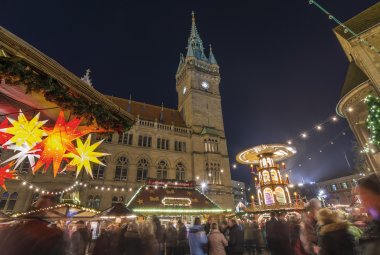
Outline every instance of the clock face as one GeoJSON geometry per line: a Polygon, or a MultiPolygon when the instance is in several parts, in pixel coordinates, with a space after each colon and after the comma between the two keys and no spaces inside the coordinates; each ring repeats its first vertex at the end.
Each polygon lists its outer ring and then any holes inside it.
{"type": "Polygon", "coordinates": [[[185,94],[187,91],[186,85],[185,87],[184,85],[182,93],[185,94]]]}
{"type": "Polygon", "coordinates": [[[206,90],[210,89],[209,88],[209,83],[205,81],[204,81],[201,83],[201,87],[206,90]]]}

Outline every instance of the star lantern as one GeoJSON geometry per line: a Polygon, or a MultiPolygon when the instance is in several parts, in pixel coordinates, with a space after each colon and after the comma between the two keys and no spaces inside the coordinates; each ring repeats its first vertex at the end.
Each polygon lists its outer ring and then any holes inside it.
{"type": "Polygon", "coordinates": [[[35,165],[35,158],[39,158],[41,156],[37,153],[41,150],[31,150],[32,148],[26,143],[21,146],[12,145],[8,146],[7,145],[7,149],[11,150],[15,151],[13,152],[20,151],[14,155],[1,163],[4,164],[15,160],[15,164],[14,169],[17,169],[20,164],[27,158],[30,163],[30,165],[33,169],[35,165]]]}
{"type": "Polygon", "coordinates": [[[15,171],[11,171],[10,169],[13,165],[14,163],[12,162],[3,167],[0,167],[0,186],[5,190],[7,190],[5,184],[5,179],[15,179],[16,175],[15,176],[15,171]]]}
{"type": "Polygon", "coordinates": [[[70,166],[76,166],[76,176],[77,178],[82,168],[84,167],[87,173],[92,177],[92,171],[90,162],[92,162],[101,165],[105,165],[97,158],[102,157],[110,154],[105,153],[97,152],[93,151],[104,141],[102,140],[97,142],[91,145],[91,135],[89,135],[84,143],[79,139],[76,139],[77,146],[75,150],[75,152],[71,152],[67,154],[63,155],[68,158],[72,158],[72,160],[67,164],[70,166]]]}
{"type": "Polygon", "coordinates": [[[0,145],[2,146],[14,136],[11,134],[6,133],[1,131],[5,130],[10,127],[9,122],[7,118],[6,117],[4,121],[0,123],[0,145]]]}
{"type": "Polygon", "coordinates": [[[54,178],[57,174],[63,159],[64,155],[68,152],[75,152],[75,147],[72,142],[74,140],[82,136],[94,131],[92,127],[82,127],[78,128],[80,123],[81,123],[82,119],[76,117],[70,121],[66,122],[64,118],[64,113],[65,112],[61,111],[56,121],[54,128],[50,129],[45,129],[48,135],[41,143],[36,145],[32,150],[41,150],[39,153],[40,157],[35,166],[32,173],[34,173],[38,170],[45,165],[45,172],[53,162],[53,168],[54,178]]]}
{"type": "Polygon", "coordinates": [[[39,121],[40,112],[31,119],[33,120],[28,121],[25,115],[24,115],[21,110],[16,121],[8,117],[9,122],[12,124],[12,127],[5,128],[0,130],[0,131],[14,136],[4,143],[4,146],[14,144],[21,147],[25,143],[30,146],[33,146],[42,141],[42,137],[47,135],[45,131],[41,127],[48,121],[39,121]]]}

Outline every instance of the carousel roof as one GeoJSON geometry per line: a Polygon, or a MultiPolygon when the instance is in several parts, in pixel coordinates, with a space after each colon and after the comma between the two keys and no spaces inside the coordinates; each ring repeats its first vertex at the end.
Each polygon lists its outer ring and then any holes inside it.
{"type": "Polygon", "coordinates": [[[248,149],[241,152],[236,156],[236,160],[240,163],[245,164],[257,164],[259,163],[260,155],[268,153],[269,154],[273,154],[273,159],[275,162],[282,161],[291,157],[297,152],[295,147],[283,144],[264,144],[262,145],[256,146],[248,149]]]}
{"type": "Polygon", "coordinates": [[[145,185],[140,188],[127,204],[127,207],[131,209],[134,213],[147,214],[199,214],[222,213],[226,211],[220,207],[210,199],[195,188],[173,187],[164,187],[145,185]]]}
{"type": "Polygon", "coordinates": [[[78,205],[70,204],[60,204],[55,206],[39,209],[32,210],[27,212],[13,214],[12,217],[19,218],[33,218],[54,219],[82,219],[91,218],[98,214],[99,212],[95,210],[90,208],[86,208],[78,205]]]}

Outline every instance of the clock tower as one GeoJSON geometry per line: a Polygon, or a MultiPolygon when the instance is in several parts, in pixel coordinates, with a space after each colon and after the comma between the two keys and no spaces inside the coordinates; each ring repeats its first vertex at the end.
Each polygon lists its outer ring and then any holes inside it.
{"type": "Polygon", "coordinates": [[[195,129],[200,129],[206,126],[220,130],[224,130],[223,123],[219,85],[220,81],[219,67],[212,51],[211,44],[209,50],[209,56],[207,57],[204,51],[203,43],[196,28],[194,13],[192,13],[192,24],[190,36],[188,40],[187,52],[186,57],[180,54],[180,61],[176,75],[176,88],[178,95],[178,109],[181,113],[187,125],[195,129]]]}
{"type": "Polygon", "coordinates": [[[231,190],[231,181],[230,168],[227,148],[227,144],[225,136],[220,92],[219,88],[220,80],[219,66],[212,51],[211,44],[207,57],[204,50],[203,42],[198,33],[195,21],[194,13],[192,13],[192,23],[190,35],[188,41],[186,56],[180,54],[180,62],[176,74],[176,90],[178,94],[178,109],[187,126],[192,129],[192,142],[191,146],[192,156],[192,176],[199,186],[206,187],[207,195],[215,202],[224,208],[233,208],[233,200],[231,190]]]}

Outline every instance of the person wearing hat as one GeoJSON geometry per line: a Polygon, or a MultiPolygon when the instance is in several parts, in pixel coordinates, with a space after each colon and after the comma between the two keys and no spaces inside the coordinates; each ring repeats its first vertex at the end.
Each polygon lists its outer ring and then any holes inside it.
{"type": "Polygon", "coordinates": [[[322,208],[324,209],[319,210],[317,214],[318,223],[321,227],[319,233],[319,248],[320,246],[319,254],[322,255],[342,254],[349,255],[355,255],[355,239],[349,230],[349,223],[346,221],[341,219],[339,214],[337,211],[333,211],[327,208],[322,208]]]}

